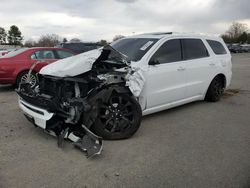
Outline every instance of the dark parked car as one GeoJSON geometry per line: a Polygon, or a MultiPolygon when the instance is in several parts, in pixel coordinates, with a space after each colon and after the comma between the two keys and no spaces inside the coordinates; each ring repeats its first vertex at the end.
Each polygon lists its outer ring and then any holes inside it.
{"type": "Polygon", "coordinates": [[[77,54],[92,50],[100,47],[102,46],[97,43],[93,43],[79,42],[69,42],[65,43],[62,43],[56,47],[58,47],[68,49],[76,53],[77,54]]]}
{"type": "Polygon", "coordinates": [[[229,49],[231,53],[242,53],[243,51],[242,52],[242,47],[239,45],[232,45],[227,48],[229,49]]]}
{"type": "Polygon", "coordinates": [[[241,45],[243,53],[244,52],[250,52],[250,45],[241,45]]]}

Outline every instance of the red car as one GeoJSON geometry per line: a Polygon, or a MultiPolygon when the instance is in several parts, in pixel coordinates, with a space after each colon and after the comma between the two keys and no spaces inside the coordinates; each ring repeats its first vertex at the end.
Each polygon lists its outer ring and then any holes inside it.
{"type": "Polygon", "coordinates": [[[9,53],[0,58],[0,84],[8,84],[19,85],[20,81],[25,82],[27,79],[28,72],[32,65],[39,60],[43,61],[42,62],[36,65],[36,66],[33,70],[30,77],[30,81],[32,85],[36,85],[37,81],[36,73],[38,73],[42,67],[46,66],[47,64],[52,63],[60,59],[68,57],[75,55],[76,54],[66,49],[61,48],[43,47],[37,47],[35,48],[23,48],[9,53]]]}

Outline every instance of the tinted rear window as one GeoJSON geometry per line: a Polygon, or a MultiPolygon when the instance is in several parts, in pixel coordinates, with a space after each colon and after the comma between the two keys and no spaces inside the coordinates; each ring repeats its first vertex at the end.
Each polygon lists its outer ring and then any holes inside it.
{"type": "Polygon", "coordinates": [[[200,58],[207,57],[209,56],[206,48],[204,44],[201,39],[182,39],[183,49],[183,56],[184,60],[195,59],[200,58]]]}
{"type": "Polygon", "coordinates": [[[207,40],[208,43],[212,49],[214,53],[218,55],[221,54],[227,54],[226,49],[224,47],[220,42],[212,40],[207,40]]]}

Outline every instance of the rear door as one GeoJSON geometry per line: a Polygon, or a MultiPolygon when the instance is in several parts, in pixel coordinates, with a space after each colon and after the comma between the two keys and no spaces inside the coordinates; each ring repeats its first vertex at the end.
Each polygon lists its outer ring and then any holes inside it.
{"type": "Polygon", "coordinates": [[[180,100],[185,98],[186,90],[186,71],[185,65],[182,60],[181,43],[180,39],[170,39],[163,44],[154,54],[151,58],[149,62],[159,63],[154,65],[149,65],[147,73],[147,80],[146,84],[147,96],[147,109],[163,105],[180,100]]]}
{"type": "Polygon", "coordinates": [[[30,57],[31,59],[32,64],[38,61],[41,61],[41,63],[37,64],[35,68],[35,69],[37,73],[40,69],[48,64],[49,64],[58,60],[58,57],[57,59],[56,55],[53,50],[39,50],[37,51],[32,53],[30,57]]]}
{"type": "Polygon", "coordinates": [[[213,62],[210,57],[209,53],[202,39],[196,38],[186,38],[181,40],[182,44],[183,55],[183,59],[185,63],[186,67],[187,79],[187,98],[195,97],[203,95],[205,90],[207,89],[210,78],[214,70],[213,62]]]}

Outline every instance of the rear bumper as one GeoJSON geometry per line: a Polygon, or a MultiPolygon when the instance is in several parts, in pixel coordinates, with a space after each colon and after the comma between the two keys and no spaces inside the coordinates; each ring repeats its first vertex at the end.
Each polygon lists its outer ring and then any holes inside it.
{"type": "Polygon", "coordinates": [[[54,115],[54,113],[49,112],[46,110],[32,105],[28,103],[19,97],[18,102],[20,107],[24,113],[29,118],[33,120],[34,124],[44,129],[46,129],[46,125],[47,121],[49,121],[54,115]]]}

